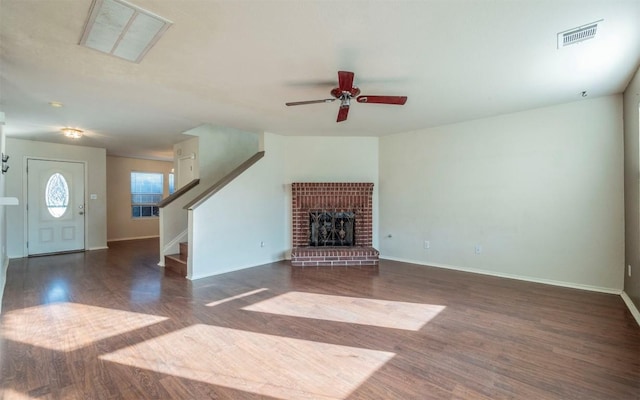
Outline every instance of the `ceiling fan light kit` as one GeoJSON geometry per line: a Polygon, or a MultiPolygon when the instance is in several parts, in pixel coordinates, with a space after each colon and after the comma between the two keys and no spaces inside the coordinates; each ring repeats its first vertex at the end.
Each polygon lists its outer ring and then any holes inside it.
{"type": "Polygon", "coordinates": [[[361,92],[359,88],[353,86],[354,76],[354,72],[344,71],[338,71],[338,87],[332,89],[330,93],[333,97],[327,99],[290,102],[284,103],[288,106],[293,106],[333,102],[338,99],[340,102],[340,106],[337,118],[337,122],[346,121],[351,103],[351,99],[355,98],[358,103],[390,104],[391,105],[404,105],[407,100],[407,96],[398,96],[360,95],[361,92]]]}

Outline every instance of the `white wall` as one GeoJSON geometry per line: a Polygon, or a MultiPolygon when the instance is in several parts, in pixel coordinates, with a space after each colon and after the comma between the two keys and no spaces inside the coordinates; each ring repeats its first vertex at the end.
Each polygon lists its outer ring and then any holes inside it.
{"type": "Polygon", "coordinates": [[[620,292],[623,284],[624,242],[622,97],[617,95],[384,137],[380,141],[380,248],[382,257],[440,266],[607,291],[620,292]],[[423,249],[423,240],[430,241],[430,250],[423,249]],[[474,253],[476,243],[482,246],[481,254],[474,253]]]}
{"type": "Polygon", "coordinates": [[[632,265],[632,275],[625,274],[624,291],[634,303],[636,308],[640,310],[640,111],[640,69],[638,69],[633,79],[628,86],[624,94],[624,118],[625,152],[624,156],[625,164],[625,210],[626,265],[632,265]]]}
{"type": "MultiPolygon", "coordinates": [[[[8,260],[6,248],[7,242],[6,215],[7,207],[10,210],[17,206],[0,206],[0,286],[0,312],[1,314],[2,301],[6,279],[6,275],[8,264],[8,260]]],[[[6,150],[6,143],[5,136],[3,129],[5,122],[5,117],[3,112],[0,112],[0,152],[3,154],[8,154],[6,150]]],[[[5,174],[0,174],[0,197],[5,197],[5,183],[6,181],[5,174]]],[[[12,165],[13,158],[9,158],[9,165],[12,165]]]]}
{"type": "MultiPolygon", "coordinates": [[[[259,134],[241,131],[233,129],[206,124],[185,132],[185,135],[196,136],[174,145],[174,164],[179,157],[195,153],[194,178],[200,178],[200,183],[184,195],[160,210],[160,247],[161,251],[159,265],[164,265],[164,255],[178,253],[178,242],[185,240],[185,236],[188,226],[188,213],[182,208],[256,153],[259,149],[259,134]]],[[[179,173],[176,163],[176,172],[179,173]]]]}
{"type": "Polygon", "coordinates": [[[206,182],[214,182],[218,180],[234,169],[240,164],[252,156],[258,151],[259,143],[259,135],[255,133],[247,132],[231,128],[206,124],[185,132],[186,135],[198,136],[198,150],[196,155],[196,159],[199,169],[197,177],[206,182]]]}
{"type": "Polygon", "coordinates": [[[31,141],[12,138],[6,138],[6,148],[11,157],[11,172],[6,177],[6,195],[19,198],[20,207],[12,207],[12,212],[7,214],[7,228],[10,233],[7,238],[7,253],[10,258],[17,258],[26,256],[25,244],[25,216],[26,212],[24,194],[24,185],[26,181],[26,161],[28,157],[37,157],[58,160],[65,160],[86,162],[86,219],[86,238],[85,245],[87,250],[106,248],[107,229],[106,214],[106,153],[105,149],[31,141]],[[90,199],[89,194],[95,194],[97,199],[90,199]]]}
{"type": "Polygon", "coordinates": [[[289,137],[265,133],[263,143],[266,156],[190,214],[192,227],[191,240],[189,279],[194,279],[267,263],[290,257],[291,243],[291,182],[374,182],[374,247],[378,240],[375,228],[378,217],[377,195],[378,173],[378,138],[332,137],[289,137]],[[259,246],[264,241],[264,247],[259,246]]]}
{"type": "Polygon", "coordinates": [[[199,150],[198,146],[199,142],[199,138],[196,136],[178,143],[173,146],[173,166],[176,178],[175,185],[176,190],[187,184],[192,180],[200,177],[198,160],[199,158],[199,150]],[[181,159],[188,158],[193,155],[193,160],[182,164],[185,166],[188,164],[193,169],[190,171],[181,171],[181,159]]]}
{"type": "Polygon", "coordinates": [[[191,231],[190,235],[190,250],[188,278],[194,279],[277,261],[283,259],[286,247],[285,240],[285,226],[283,220],[285,202],[284,171],[282,159],[284,151],[283,138],[279,136],[265,133],[264,138],[265,156],[255,164],[201,205],[189,213],[191,231]]]}
{"type": "Polygon", "coordinates": [[[284,137],[284,145],[286,149],[283,160],[285,164],[286,202],[285,222],[288,250],[287,259],[290,255],[292,239],[291,204],[291,183],[296,182],[374,182],[373,203],[373,246],[378,249],[379,243],[378,233],[379,217],[378,158],[378,147],[379,139],[375,137],[291,137],[284,137]]]}

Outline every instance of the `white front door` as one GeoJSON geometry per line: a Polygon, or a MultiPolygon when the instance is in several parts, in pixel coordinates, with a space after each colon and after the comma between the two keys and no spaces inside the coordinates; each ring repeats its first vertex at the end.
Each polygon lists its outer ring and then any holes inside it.
{"type": "Polygon", "coordinates": [[[84,250],[85,222],[84,163],[33,159],[27,159],[27,217],[28,231],[27,246],[29,255],[44,254],[71,251],[84,250]]]}

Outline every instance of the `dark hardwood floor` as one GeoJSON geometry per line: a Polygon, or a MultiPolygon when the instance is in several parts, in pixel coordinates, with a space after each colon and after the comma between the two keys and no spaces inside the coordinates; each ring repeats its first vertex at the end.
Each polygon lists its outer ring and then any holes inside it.
{"type": "Polygon", "coordinates": [[[379,268],[291,268],[285,261],[191,282],[157,267],[157,240],[110,243],[110,250],[11,260],[4,297],[0,344],[3,399],[480,399],[640,399],[640,329],[619,296],[582,291],[381,260],[379,268]]]}

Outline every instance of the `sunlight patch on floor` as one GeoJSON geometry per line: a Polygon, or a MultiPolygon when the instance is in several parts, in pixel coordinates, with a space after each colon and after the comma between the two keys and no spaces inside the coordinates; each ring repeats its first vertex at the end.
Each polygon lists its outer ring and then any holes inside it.
{"type": "Polygon", "coordinates": [[[15,341],[58,351],[72,351],[94,342],[167,320],[167,318],[158,316],[131,312],[73,303],[54,303],[29,308],[11,311],[6,314],[0,331],[3,338],[15,341]]]}
{"type": "Polygon", "coordinates": [[[283,399],[344,399],[379,368],[393,357],[394,353],[303,340],[206,325],[198,324],[101,356],[101,359],[133,367],[151,370],[162,373],[267,396],[283,399]]]}
{"type": "Polygon", "coordinates": [[[446,306],[373,299],[298,292],[289,292],[278,296],[243,308],[245,310],[298,317],[333,321],[416,331],[420,329],[443,310],[446,306]]]}
{"type": "Polygon", "coordinates": [[[266,288],[260,288],[262,289],[258,289],[251,291],[247,292],[234,296],[229,297],[219,300],[208,303],[206,306],[211,307],[216,306],[220,304],[242,298],[250,296],[261,292],[268,291],[268,289],[266,288]]]}
{"type": "Polygon", "coordinates": [[[10,389],[0,389],[0,399],[7,400],[34,400],[37,398],[28,396],[27,394],[21,393],[9,388],[10,389]]]}

